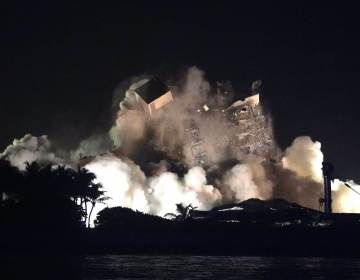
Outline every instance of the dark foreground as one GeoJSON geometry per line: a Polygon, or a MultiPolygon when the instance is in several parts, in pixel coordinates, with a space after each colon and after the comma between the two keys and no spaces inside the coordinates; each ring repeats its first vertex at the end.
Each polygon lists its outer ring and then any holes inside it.
{"type": "Polygon", "coordinates": [[[245,211],[232,207],[228,212],[222,209],[209,213],[195,213],[193,217],[183,220],[172,221],[122,208],[104,211],[110,215],[99,216],[99,226],[94,229],[54,227],[33,227],[1,228],[0,233],[0,279],[164,279],[360,279],[360,216],[343,214],[328,217],[314,213],[306,214],[296,211],[276,212],[273,207],[268,211],[245,211]]]}
{"type": "Polygon", "coordinates": [[[171,255],[183,254],[190,255],[284,256],[307,257],[360,257],[360,214],[334,214],[330,216],[325,216],[319,212],[282,201],[269,201],[249,200],[236,205],[224,206],[205,212],[197,211],[184,220],[185,214],[176,220],[170,220],[137,212],[130,209],[118,207],[105,209],[98,216],[98,226],[94,229],[88,229],[81,227],[42,227],[36,226],[0,228],[0,252],[57,252],[65,254],[119,254],[130,255],[134,254],[171,255]]]}
{"type": "Polygon", "coordinates": [[[330,258],[293,258],[287,257],[231,256],[214,256],[150,255],[90,255],[65,257],[60,254],[40,255],[24,254],[20,255],[12,255],[0,256],[0,261],[2,269],[2,279],[124,279],[319,279],[360,279],[360,259],[330,258]]]}
{"type": "Polygon", "coordinates": [[[358,226],[336,225],[312,227],[306,227],[299,225],[276,227],[265,225],[233,223],[207,222],[190,221],[178,223],[170,222],[160,227],[151,227],[139,225],[128,228],[109,229],[103,228],[56,232],[43,230],[2,231],[0,235],[0,252],[57,252],[65,254],[149,254],[153,255],[166,254],[209,255],[244,255],[267,256],[303,256],[326,257],[360,257],[360,230],[358,226]]]}

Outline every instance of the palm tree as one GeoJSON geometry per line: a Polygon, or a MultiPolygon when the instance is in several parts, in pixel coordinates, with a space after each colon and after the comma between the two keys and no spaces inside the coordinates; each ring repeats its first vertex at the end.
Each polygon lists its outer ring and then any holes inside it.
{"type": "Polygon", "coordinates": [[[176,204],[176,210],[178,214],[177,215],[173,213],[168,213],[163,217],[172,219],[176,221],[185,221],[191,218],[191,211],[195,210],[198,207],[194,207],[190,204],[186,206],[184,204],[180,203],[176,204]]]}
{"type": "Polygon", "coordinates": [[[75,173],[69,168],[62,166],[55,167],[51,165],[40,165],[35,162],[34,163],[28,164],[25,173],[25,183],[20,195],[21,207],[33,212],[44,224],[48,223],[61,225],[62,224],[72,224],[79,223],[85,215],[82,209],[76,202],[76,198],[79,194],[79,192],[76,188],[75,173]]]}
{"type": "Polygon", "coordinates": [[[20,172],[17,168],[12,166],[7,160],[0,159],[0,204],[2,216],[7,217],[11,215],[4,215],[4,210],[12,201],[11,208],[18,214],[17,218],[12,219],[17,222],[19,217],[27,225],[35,224],[52,226],[56,224],[65,224],[74,225],[84,221],[86,226],[90,226],[91,216],[96,203],[103,203],[107,198],[104,194],[101,184],[94,182],[96,175],[81,167],[77,170],[64,166],[41,165],[36,162],[28,163],[24,172],[20,172]],[[7,199],[6,206],[3,200],[4,194],[14,199],[7,199]],[[86,209],[91,205],[90,212],[86,209]]]}
{"type": "Polygon", "coordinates": [[[105,201],[110,198],[106,196],[104,196],[105,191],[100,190],[103,186],[99,183],[91,183],[87,198],[91,204],[91,208],[89,214],[87,218],[87,227],[90,227],[91,216],[96,203],[104,203],[105,205],[105,201]]]}
{"type": "Polygon", "coordinates": [[[76,187],[80,201],[80,205],[83,210],[84,208],[84,217],[85,225],[88,218],[87,215],[88,211],[87,207],[87,203],[89,202],[88,194],[89,192],[89,188],[93,182],[96,178],[95,174],[90,172],[90,171],[85,168],[81,168],[79,167],[77,172],[76,175],[75,181],[76,187]]]}

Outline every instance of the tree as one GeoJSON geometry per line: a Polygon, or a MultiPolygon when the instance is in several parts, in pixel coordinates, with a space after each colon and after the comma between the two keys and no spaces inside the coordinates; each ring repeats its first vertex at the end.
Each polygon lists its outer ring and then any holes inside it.
{"type": "Polygon", "coordinates": [[[24,179],[23,175],[16,167],[12,166],[8,160],[1,158],[0,161],[0,225],[6,225],[10,222],[14,220],[13,217],[15,212],[17,199],[17,194],[21,188],[24,179]]]}
{"type": "Polygon", "coordinates": [[[87,227],[90,227],[91,216],[96,203],[105,203],[106,200],[109,199],[108,197],[104,196],[105,191],[100,190],[102,187],[103,186],[99,183],[91,183],[90,188],[89,188],[87,197],[91,204],[91,208],[87,219],[87,227]]]}
{"type": "Polygon", "coordinates": [[[198,207],[194,207],[190,204],[186,206],[184,204],[180,203],[176,204],[177,215],[173,213],[167,213],[165,216],[165,218],[169,218],[174,220],[177,221],[185,221],[191,218],[191,211],[195,210],[198,207]]]}
{"type": "Polygon", "coordinates": [[[65,226],[66,224],[70,226],[80,225],[82,221],[88,226],[90,225],[91,215],[96,203],[103,203],[107,198],[104,194],[101,184],[93,182],[97,178],[94,174],[83,168],[76,170],[66,166],[41,165],[36,162],[28,163],[24,171],[20,171],[6,160],[0,158],[0,193],[1,221],[10,221],[13,225],[34,226],[42,226],[51,228],[56,225],[65,226]],[[92,206],[88,213],[88,204],[92,206]],[[7,198],[5,202],[3,196],[7,198]]]}
{"type": "Polygon", "coordinates": [[[77,191],[74,192],[75,187],[74,174],[70,168],[62,166],[43,165],[33,162],[34,163],[28,164],[24,173],[25,178],[22,190],[18,193],[19,201],[19,210],[23,211],[20,216],[25,224],[30,225],[46,226],[50,227],[57,226],[74,226],[79,223],[84,215],[82,208],[77,205],[75,197],[77,191]]]}
{"type": "Polygon", "coordinates": [[[1,158],[0,161],[0,207],[2,206],[4,198],[7,197],[12,196],[18,191],[22,184],[23,180],[23,175],[16,167],[12,166],[8,160],[1,158]]]}
{"type": "Polygon", "coordinates": [[[85,211],[85,222],[86,224],[88,210],[87,207],[87,202],[89,202],[88,195],[88,189],[96,178],[95,174],[90,172],[90,171],[85,168],[80,168],[79,166],[76,176],[76,183],[80,200],[80,204],[85,211]]]}

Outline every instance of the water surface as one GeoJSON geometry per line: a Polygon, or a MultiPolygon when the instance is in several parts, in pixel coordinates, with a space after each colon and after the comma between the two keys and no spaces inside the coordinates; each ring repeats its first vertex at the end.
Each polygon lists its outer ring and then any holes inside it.
{"type": "Polygon", "coordinates": [[[248,257],[226,256],[145,256],[123,255],[91,255],[71,257],[59,256],[43,256],[13,255],[1,257],[1,265],[6,274],[6,279],[34,278],[61,279],[187,279],[342,279],[360,279],[360,259],[330,258],[305,258],[283,257],[248,257]]]}

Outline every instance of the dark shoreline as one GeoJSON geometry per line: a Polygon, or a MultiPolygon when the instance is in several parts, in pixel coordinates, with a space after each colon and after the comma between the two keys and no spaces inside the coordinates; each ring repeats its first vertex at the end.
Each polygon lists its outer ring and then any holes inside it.
{"type": "Polygon", "coordinates": [[[360,257],[360,230],[358,226],[313,228],[298,226],[279,228],[264,226],[254,226],[224,223],[187,222],[170,224],[166,230],[160,231],[153,229],[116,230],[86,229],[79,231],[60,232],[52,231],[35,231],[34,228],[31,232],[25,230],[1,232],[0,251],[4,253],[20,253],[55,252],[67,254],[120,254],[163,255],[208,255],[273,256],[316,257],[360,257]]]}
{"type": "Polygon", "coordinates": [[[106,208],[98,214],[96,228],[85,228],[79,224],[64,226],[60,223],[51,226],[27,223],[23,225],[14,225],[0,228],[0,252],[41,252],[55,252],[67,254],[99,254],[194,255],[282,256],[317,257],[360,257],[360,214],[326,214],[281,200],[264,201],[252,199],[238,204],[221,206],[209,211],[200,211],[192,210],[177,216],[171,220],[120,207],[106,208]]]}

